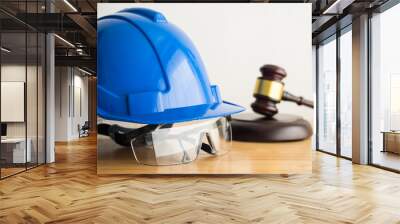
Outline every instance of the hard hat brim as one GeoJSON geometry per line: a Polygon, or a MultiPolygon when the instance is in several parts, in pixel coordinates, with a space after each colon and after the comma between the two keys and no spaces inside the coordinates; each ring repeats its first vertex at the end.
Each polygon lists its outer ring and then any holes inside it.
{"type": "Polygon", "coordinates": [[[227,116],[233,114],[239,113],[245,110],[243,107],[229,102],[223,101],[222,103],[214,105],[205,109],[204,105],[188,107],[172,109],[169,109],[159,113],[148,114],[144,114],[131,116],[120,116],[111,114],[97,107],[97,114],[102,118],[110,120],[114,120],[128,122],[146,124],[170,124],[174,123],[213,118],[227,116]]]}

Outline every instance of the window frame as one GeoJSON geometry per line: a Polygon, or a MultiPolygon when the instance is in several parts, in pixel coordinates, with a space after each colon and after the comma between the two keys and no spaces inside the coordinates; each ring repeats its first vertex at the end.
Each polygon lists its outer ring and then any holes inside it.
{"type": "Polygon", "coordinates": [[[315,72],[316,78],[315,76],[316,84],[316,106],[315,110],[316,116],[316,137],[315,139],[316,151],[322,152],[331,155],[349,160],[353,158],[342,155],[341,151],[341,118],[340,114],[341,110],[340,111],[341,97],[340,91],[341,77],[341,69],[340,62],[341,58],[340,51],[340,41],[341,36],[348,32],[352,32],[352,23],[350,23],[342,28],[338,30],[330,36],[320,41],[316,46],[316,58],[315,56],[316,64],[315,72]],[[319,100],[320,81],[319,76],[320,78],[319,65],[319,48],[321,44],[325,44],[331,41],[336,41],[336,84],[336,144],[336,152],[334,153],[328,151],[320,148],[319,138],[320,134],[319,125],[320,120],[319,116],[319,112],[320,106],[318,102],[319,100]]]}

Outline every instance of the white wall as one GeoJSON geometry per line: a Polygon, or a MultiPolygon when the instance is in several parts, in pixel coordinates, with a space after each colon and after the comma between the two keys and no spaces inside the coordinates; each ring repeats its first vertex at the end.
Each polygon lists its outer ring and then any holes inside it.
{"type": "MultiPolygon", "coordinates": [[[[220,86],[223,98],[249,108],[254,99],[252,95],[256,79],[260,75],[259,68],[265,64],[275,64],[284,67],[288,73],[288,77],[284,80],[287,90],[295,94],[303,96],[309,99],[313,99],[312,68],[311,57],[312,53],[311,46],[311,4],[264,4],[260,3],[246,4],[210,4],[204,3],[200,4],[152,3],[137,4],[133,3],[100,3],[98,7],[98,17],[110,14],[129,7],[143,7],[155,9],[163,13],[168,21],[180,27],[193,41],[202,57],[211,81],[220,86]]],[[[296,104],[284,102],[279,105],[279,111],[301,115],[312,121],[313,113],[312,109],[297,106],[296,104]]]]}
{"type": "MultiPolygon", "coordinates": [[[[25,82],[26,72],[26,68],[24,63],[24,65],[16,64],[7,64],[1,66],[1,81],[16,81],[25,82]]],[[[7,137],[25,137],[25,122],[10,122],[8,123],[7,124],[7,137]]],[[[7,108],[1,108],[1,110],[7,110],[7,108]]]]}
{"type": "Polygon", "coordinates": [[[64,102],[68,100],[68,86],[69,82],[67,73],[68,73],[68,67],[56,67],[55,70],[55,107],[55,141],[62,141],[68,139],[67,135],[68,131],[67,119],[64,117],[68,117],[68,103],[64,102]]]}
{"type": "Polygon", "coordinates": [[[75,68],[67,67],[56,67],[55,94],[55,141],[69,141],[78,138],[78,124],[83,125],[88,119],[88,78],[82,75],[85,75],[75,68]],[[82,113],[80,113],[77,105],[81,105],[82,109],[82,113]],[[78,97],[80,93],[81,97],[78,97]],[[79,104],[79,98],[81,101],[79,104]]]}
{"type": "Polygon", "coordinates": [[[73,84],[75,88],[74,87],[74,92],[75,96],[71,96],[75,99],[73,103],[75,104],[72,113],[71,125],[72,129],[71,130],[71,134],[74,138],[78,138],[79,136],[78,127],[77,129],[78,124],[82,126],[86,120],[87,122],[88,120],[88,80],[87,76],[84,77],[79,71],[75,70],[75,73],[78,72],[80,73],[74,75],[74,80],[73,84]],[[81,112],[79,111],[82,110],[81,112]]]}
{"type": "MultiPolygon", "coordinates": [[[[44,76],[41,66],[35,66],[16,63],[6,63],[1,66],[1,81],[24,82],[26,86],[26,107],[23,105],[19,112],[26,113],[26,120],[21,122],[7,122],[7,137],[12,138],[19,138],[27,136],[31,143],[30,147],[32,152],[32,161],[36,162],[36,158],[39,158],[39,163],[44,163],[44,152],[45,148],[44,135],[45,134],[44,127],[45,124],[44,119],[44,84],[43,80],[44,76]],[[37,157],[37,153],[40,155],[37,157]]],[[[1,107],[2,112],[13,109],[14,108],[6,107],[1,107]]],[[[20,93],[24,95],[24,90],[20,93]]],[[[12,113],[12,111],[8,111],[8,113],[12,113]]],[[[2,98],[7,96],[2,95],[2,98]]]]}
{"type": "MultiPolygon", "coordinates": [[[[26,71],[29,75],[34,73],[32,72],[34,71],[36,75],[36,67],[30,66],[28,65],[26,68],[25,64],[21,65],[22,64],[5,64],[1,66],[1,81],[13,81],[22,82],[26,83],[26,71]]],[[[25,137],[25,131],[26,122],[7,122],[7,137],[25,137]]],[[[33,127],[36,131],[36,113],[32,113],[28,108],[28,115],[27,113],[28,122],[30,122],[28,126],[28,138],[33,127]],[[35,124],[31,124],[34,120],[35,124]]],[[[32,103],[32,98],[36,99],[36,89],[34,89],[34,92],[30,92],[31,88],[29,87],[27,95],[28,96],[27,103],[32,103]]],[[[33,84],[31,79],[29,85],[36,84],[36,80],[33,84]]],[[[1,110],[6,110],[9,108],[1,108],[1,110]]],[[[36,108],[36,101],[33,106],[36,108]]],[[[24,108],[21,109],[24,110],[24,108]]]]}

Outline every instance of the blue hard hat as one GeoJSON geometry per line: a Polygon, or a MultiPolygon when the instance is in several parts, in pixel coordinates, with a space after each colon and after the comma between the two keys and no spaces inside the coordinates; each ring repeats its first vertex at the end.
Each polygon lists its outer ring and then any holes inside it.
{"type": "Polygon", "coordinates": [[[225,116],[243,111],[243,107],[228,102],[222,101],[218,86],[209,84],[208,76],[201,59],[194,45],[184,32],[166,20],[161,13],[146,8],[131,8],[98,19],[98,66],[98,101],[97,112],[99,116],[106,119],[147,124],[165,124],[225,116]]]}

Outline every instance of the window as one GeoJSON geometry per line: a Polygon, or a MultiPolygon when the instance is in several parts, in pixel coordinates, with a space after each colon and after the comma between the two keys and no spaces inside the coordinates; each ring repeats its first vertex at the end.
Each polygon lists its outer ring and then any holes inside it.
{"type": "Polygon", "coordinates": [[[345,29],[340,37],[340,155],[345,157],[352,158],[352,37],[351,26],[345,29]]]}
{"type": "Polygon", "coordinates": [[[318,116],[318,149],[324,151],[331,153],[336,153],[336,83],[336,38],[334,37],[333,39],[323,44],[318,47],[318,84],[318,106],[317,110],[318,116]]]}
{"type": "Polygon", "coordinates": [[[397,5],[381,13],[373,15],[371,19],[371,61],[371,93],[370,98],[371,110],[370,119],[371,123],[370,128],[372,146],[370,155],[370,159],[373,164],[400,171],[400,103],[399,99],[400,93],[400,65],[399,61],[400,43],[400,33],[398,27],[400,19],[400,5],[397,5]]]}
{"type": "Polygon", "coordinates": [[[324,41],[319,45],[317,55],[318,78],[317,115],[317,137],[317,146],[319,150],[350,159],[352,156],[352,26],[349,25],[333,36],[324,41]]]}

